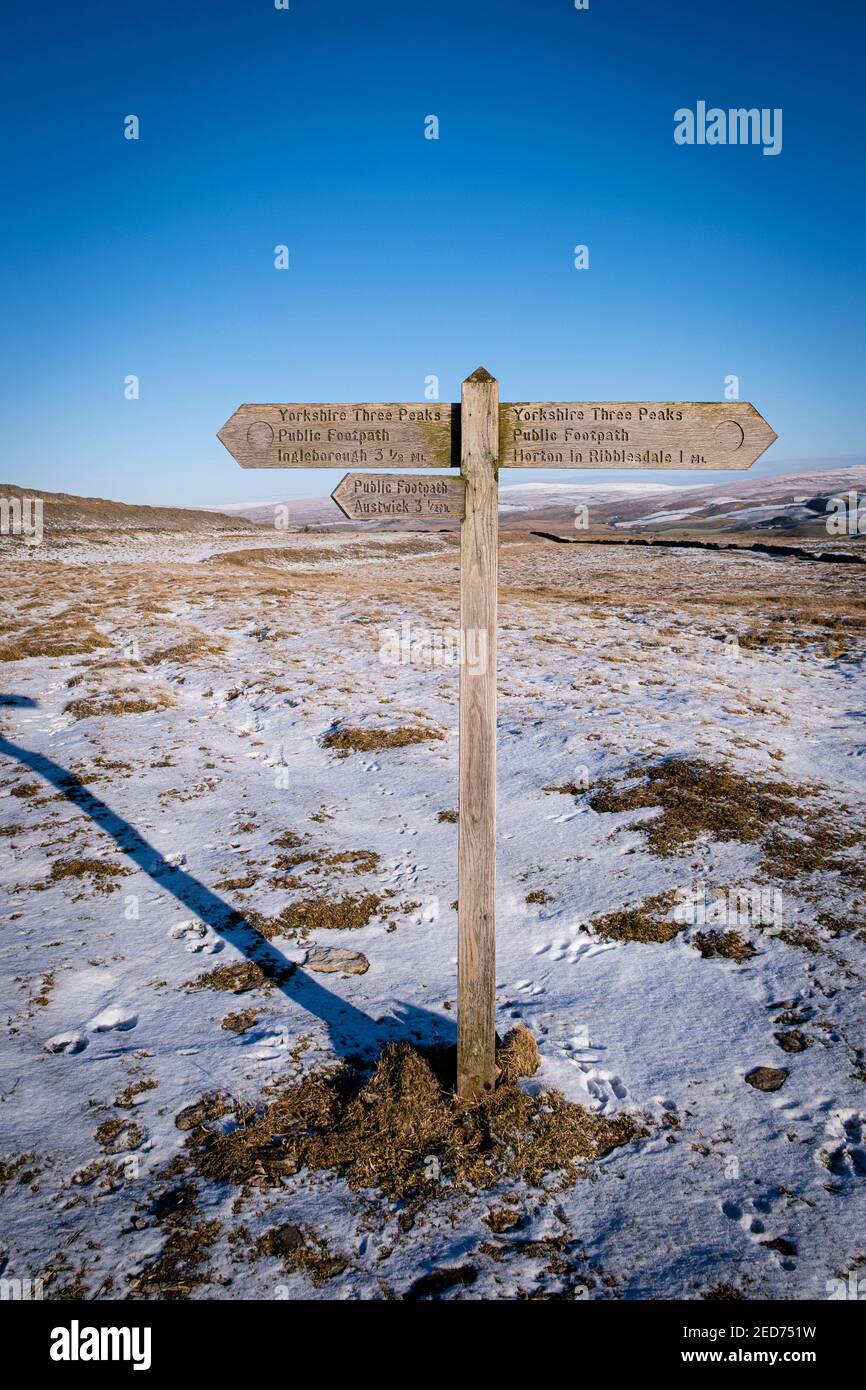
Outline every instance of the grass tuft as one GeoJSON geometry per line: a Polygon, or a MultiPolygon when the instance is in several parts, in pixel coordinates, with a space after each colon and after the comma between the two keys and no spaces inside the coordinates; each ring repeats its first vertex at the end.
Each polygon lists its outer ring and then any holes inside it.
{"type": "Polygon", "coordinates": [[[277,1184],[281,1173],[305,1168],[336,1173],[354,1189],[378,1189],[388,1197],[421,1205],[444,1198],[452,1191],[490,1189],[508,1179],[565,1186],[587,1172],[589,1164],[611,1150],[647,1134],[633,1115],[602,1116],[568,1102],[554,1090],[531,1097],[516,1084],[516,1074],[537,1064],[537,1050],[522,1036],[527,1030],[515,1030],[521,1036],[507,1040],[500,1052],[503,1076],[494,1091],[477,1104],[461,1101],[443,1081],[444,1053],[425,1054],[404,1042],[385,1046],[371,1076],[345,1064],[289,1085],[254,1122],[226,1133],[204,1125],[190,1135],[191,1162],[204,1179],[243,1185],[264,1175],[277,1184]]]}

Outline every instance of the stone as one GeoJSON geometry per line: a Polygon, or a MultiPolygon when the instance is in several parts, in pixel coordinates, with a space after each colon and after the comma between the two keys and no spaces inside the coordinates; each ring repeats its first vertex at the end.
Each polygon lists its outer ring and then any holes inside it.
{"type": "Polygon", "coordinates": [[[791,1029],[791,1030],[775,1032],[774,1037],[779,1046],[785,1051],[791,1053],[798,1053],[803,1051],[811,1045],[811,1040],[800,1029],[791,1029]]]}
{"type": "Polygon", "coordinates": [[[771,1092],[781,1089],[790,1074],[785,1069],[772,1067],[758,1067],[746,1074],[745,1081],[756,1089],[767,1092],[771,1092]]]}
{"type": "Polygon", "coordinates": [[[339,973],[347,975],[363,975],[369,968],[369,961],[362,953],[343,948],[319,947],[311,950],[306,960],[306,968],[317,973],[339,973]]]}

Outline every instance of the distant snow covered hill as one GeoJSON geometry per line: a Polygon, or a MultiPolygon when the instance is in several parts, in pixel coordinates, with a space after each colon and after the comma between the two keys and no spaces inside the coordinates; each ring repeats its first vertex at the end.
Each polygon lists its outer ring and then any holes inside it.
{"type": "Polygon", "coordinates": [[[693,488],[672,489],[661,505],[651,497],[629,497],[621,504],[607,503],[600,508],[593,519],[611,527],[657,532],[673,530],[727,532],[766,530],[793,536],[826,536],[828,518],[834,510],[833,499],[843,500],[855,512],[866,498],[866,465],[855,464],[844,468],[805,471],[751,479],[744,475],[725,485],[711,484],[693,488]]]}
{"type": "MultiPolygon", "coordinates": [[[[857,494],[854,507],[866,496],[866,463],[826,466],[830,461],[816,460],[815,466],[774,476],[739,475],[730,482],[685,486],[640,479],[618,482],[546,481],[500,485],[500,522],[505,529],[572,529],[579,510],[585,509],[586,524],[592,529],[664,533],[772,531],[791,536],[826,536],[829,499],[857,494]]],[[[349,529],[408,529],[402,521],[346,522],[329,497],[223,505],[220,512],[250,521],[299,529],[304,526],[349,529]]],[[[440,529],[439,522],[430,522],[427,528],[440,529]]]]}

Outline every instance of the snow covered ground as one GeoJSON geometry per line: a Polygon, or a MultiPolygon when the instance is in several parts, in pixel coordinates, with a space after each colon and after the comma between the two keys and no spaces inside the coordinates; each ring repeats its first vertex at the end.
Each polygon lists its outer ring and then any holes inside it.
{"type": "MultiPolygon", "coordinates": [[[[536,1034],[543,1064],[527,1088],[552,1087],[602,1114],[635,1113],[647,1136],[612,1151],[565,1191],[511,1181],[487,1193],[456,1193],[431,1165],[435,1197],[407,1221],[398,1203],[308,1169],[250,1187],[199,1179],[190,1297],[380,1299],[423,1294],[454,1298],[829,1298],[866,1260],[866,1085],[864,864],[863,579],[834,567],[756,556],[549,545],[533,540],[503,546],[500,573],[497,1028],[502,1036],[520,1020],[536,1034]],[[774,870],[766,842],[701,835],[669,854],[653,846],[646,827],[658,813],[592,809],[593,789],[670,755],[722,765],[746,779],[812,791],[798,835],[825,826],[835,847],[825,866],[774,870]],[[754,954],[728,959],[698,949],[708,923],[679,924],[669,939],[616,939],[603,921],[666,895],[723,904],[708,925],[734,929],[754,954]],[[282,1259],[261,1237],[288,1224],[323,1256],[317,1265],[282,1259]],[[774,920],[730,916],[729,903],[762,887],[774,897],[774,920]],[[788,1073],[772,1092],[745,1081],[759,1067],[788,1073]]],[[[45,1281],[46,1296],[141,1296],[141,1275],[165,1250],[188,1132],[176,1119],[208,1093],[231,1097],[235,1116],[260,1110],[274,1085],[351,1054],[373,1059],[387,1040],[453,1043],[456,1017],[456,824],[457,744],[457,665],[428,662],[432,633],[448,644],[458,618],[455,538],[293,537],[288,551],[219,559],[192,538],[184,561],[173,538],[124,564],[96,549],[72,566],[34,555],[6,566],[1,644],[2,1047],[0,1067],[0,1274],[45,1281]],[[309,906],[312,929],[269,937],[286,975],[236,994],[199,983],[211,972],[248,961],[250,935],[298,902],[309,906]],[[413,730],[422,741],[380,749],[351,746],[356,731],[413,730]],[[323,948],[351,950],[362,973],[322,972],[323,948]]]]}

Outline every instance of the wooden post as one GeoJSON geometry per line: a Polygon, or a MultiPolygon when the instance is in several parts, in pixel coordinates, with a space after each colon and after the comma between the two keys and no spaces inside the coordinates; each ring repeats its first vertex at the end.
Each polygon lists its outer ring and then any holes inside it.
{"type": "Polygon", "coordinates": [[[465,515],[461,525],[461,657],[459,691],[458,994],[457,1091],[462,1098],[477,1099],[493,1089],[497,1074],[495,1054],[495,857],[496,835],[496,668],[498,496],[498,383],[481,367],[463,383],[461,418],[461,471],[465,484],[465,515]]]}

